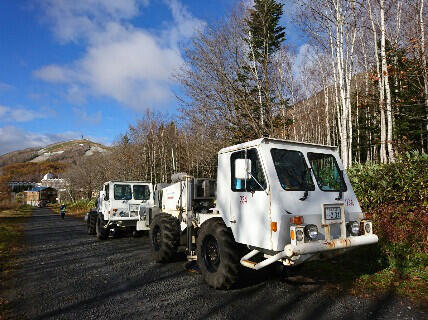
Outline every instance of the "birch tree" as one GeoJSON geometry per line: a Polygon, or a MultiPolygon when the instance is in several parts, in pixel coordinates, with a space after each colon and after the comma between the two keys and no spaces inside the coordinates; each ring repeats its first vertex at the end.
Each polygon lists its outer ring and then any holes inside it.
{"type": "MultiPolygon", "coordinates": [[[[419,35],[420,43],[420,53],[422,64],[423,83],[424,87],[424,98],[426,113],[426,130],[428,133],[428,86],[427,63],[426,55],[425,40],[425,32],[424,9],[424,0],[420,0],[419,11],[419,21],[420,37],[419,35]]],[[[428,136],[426,139],[426,150],[428,150],[428,136]]]]}
{"type": "Polygon", "coordinates": [[[359,15],[360,7],[356,1],[346,0],[329,0],[315,1],[304,0],[300,2],[303,9],[300,16],[300,23],[316,43],[321,47],[329,50],[331,57],[333,73],[333,84],[335,95],[336,112],[338,133],[339,134],[341,158],[345,168],[349,167],[352,162],[352,124],[351,101],[351,82],[354,71],[354,51],[356,36],[359,29],[358,19],[359,15]]]}

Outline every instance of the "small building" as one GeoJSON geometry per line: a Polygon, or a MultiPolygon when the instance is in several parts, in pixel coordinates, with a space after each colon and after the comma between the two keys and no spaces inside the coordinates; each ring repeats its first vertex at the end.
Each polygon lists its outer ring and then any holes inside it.
{"type": "Polygon", "coordinates": [[[63,189],[65,189],[67,185],[67,181],[66,183],[65,179],[59,178],[56,176],[50,173],[46,173],[40,183],[41,186],[54,188],[58,190],[63,189]]]}
{"type": "Polygon", "coordinates": [[[31,190],[33,188],[37,185],[37,182],[21,181],[10,181],[7,183],[12,193],[19,193],[25,191],[31,190]]]}
{"type": "Polygon", "coordinates": [[[58,191],[51,187],[47,187],[39,186],[27,191],[25,191],[25,200],[26,204],[34,206],[44,205],[48,203],[56,203],[56,200],[58,195],[58,191]]]}

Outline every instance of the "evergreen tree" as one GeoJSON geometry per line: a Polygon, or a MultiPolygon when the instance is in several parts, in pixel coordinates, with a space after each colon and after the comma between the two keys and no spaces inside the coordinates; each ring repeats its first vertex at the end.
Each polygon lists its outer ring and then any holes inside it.
{"type": "Polygon", "coordinates": [[[283,4],[278,3],[274,0],[254,0],[254,7],[250,11],[250,17],[246,19],[246,23],[249,28],[250,35],[247,41],[254,50],[255,56],[250,53],[250,60],[255,60],[261,64],[268,63],[273,54],[280,49],[282,43],[285,39],[285,28],[279,24],[283,11],[283,4]]]}
{"type": "Polygon", "coordinates": [[[274,84],[278,82],[272,79],[277,76],[277,69],[274,64],[276,54],[285,39],[285,28],[279,24],[283,11],[283,5],[273,0],[255,0],[254,5],[249,11],[248,18],[245,19],[245,42],[248,46],[248,63],[242,67],[237,80],[241,83],[242,93],[235,105],[239,127],[233,128],[234,141],[242,141],[257,138],[262,135],[273,136],[276,131],[283,129],[285,125],[289,125],[290,121],[284,118],[283,113],[288,104],[286,99],[282,98],[274,84]]]}

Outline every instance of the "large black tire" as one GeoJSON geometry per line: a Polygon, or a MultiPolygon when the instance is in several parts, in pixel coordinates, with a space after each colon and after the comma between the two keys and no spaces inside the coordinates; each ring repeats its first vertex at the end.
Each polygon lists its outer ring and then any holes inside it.
{"type": "Polygon", "coordinates": [[[96,233],[96,224],[97,216],[90,214],[88,215],[87,228],[88,235],[95,235],[96,233]]]}
{"type": "Polygon", "coordinates": [[[104,240],[108,238],[109,233],[109,229],[104,228],[105,223],[103,218],[101,216],[97,216],[96,229],[96,233],[97,239],[102,240],[104,240]]]}
{"type": "Polygon", "coordinates": [[[156,262],[161,263],[165,263],[171,261],[174,256],[176,255],[179,243],[180,235],[180,227],[178,219],[168,214],[160,213],[154,217],[150,227],[150,239],[152,246],[153,258],[156,262]]]}
{"type": "Polygon", "coordinates": [[[235,285],[239,277],[240,265],[240,253],[239,246],[234,240],[231,230],[227,228],[222,219],[218,218],[214,218],[203,223],[200,229],[197,240],[197,261],[202,274],[208,285],[216,289],[230,289],[235,285]]]}
{"type": "Polygon", "coordinates": [[[134,238],[139,238],[143,236],[143,231],[141,231],[133,230],[132,235],[134,238]]]}

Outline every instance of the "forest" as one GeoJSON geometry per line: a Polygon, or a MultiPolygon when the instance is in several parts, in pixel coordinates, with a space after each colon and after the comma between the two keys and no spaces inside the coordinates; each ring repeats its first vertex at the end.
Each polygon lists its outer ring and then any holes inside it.
{"type": "Polygon", "coordinates": [[[245,1],[240,3],[225,17],[206,27],[185,48],[186,65],[176,72],[175,77],[182,89],[182,94],[176,96],[180,111],[172,116],[160,111],[149,110],[117,139],[111,153],[83,159],[70,167],[66,174],[76,192],[81,191],[87,195],[104,181],[111,179],[134,179],[150,181],[154,183],[168,181],[173,172],[185,172],[197,176],[214,177],[216,172],[216,152],[225,146],[265,136],[338,146],[345,169],[359,163],[392,163],[408,151],[426,152],[428,147],[428,82],[425,37],[427,7],[424,0],[289,0],[282,2],[270,0],[259,0],[250,5],[245,1]],[[298,49],[287,40],[287,30],[282,23],[288,18],[308,41],[298,49]]]}

